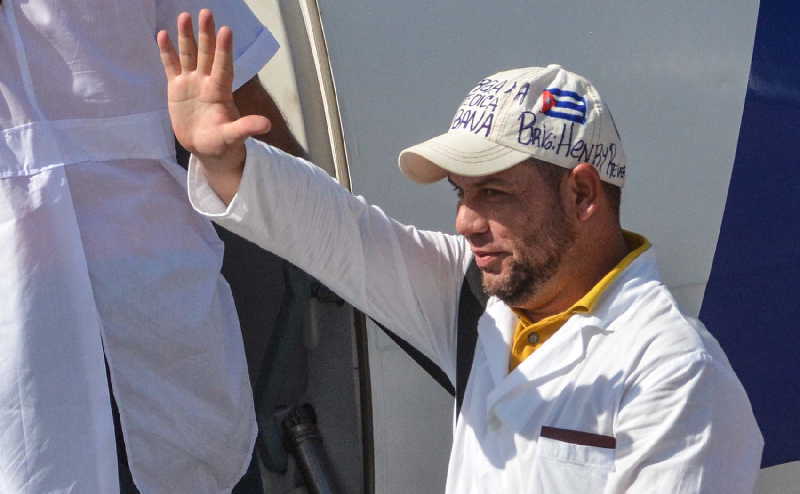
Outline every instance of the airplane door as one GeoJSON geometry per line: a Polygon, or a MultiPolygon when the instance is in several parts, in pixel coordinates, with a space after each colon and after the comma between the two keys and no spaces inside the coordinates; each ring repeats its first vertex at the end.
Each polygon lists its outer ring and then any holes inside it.
{"type": "MultiPolygon", "coordinates": [[[[365,367],[364,330],[359,328],[352,308],[307,275],[287,262],[228,232],[219,230],[226,245],[223,273],[231,286],[242,327],[259,427],[255,461],[233,494],[304,494],[309,492],[358,494],[371,491],[370,440],[369,395],[362,388],[368,381],[365,367]],[[332,484],[319,483],[316,490],[304,484],[303,463],[317,475],[324,470],[332,484]],[[293,447],[286,444],[293,438],[304,445],[303,455],[289,455],[293,447]],[[308,423],[315,417],[318,435],[308,434],[308,423]],[[299,422],[305,427],[287,433],[285,428],[299,422]],[[325,458],[328,466],[320,468],[319,458],[325,458]],[[306,403],[313,407],[313,414],[301,405],[306,403]]],[[[309,158],[347,186],[342,147],[336,139],[338,120],[325,88],[324,55],[315,44],[314,26],[305,21],[313,17],[296,2],[246,0],[283,47],[260,73],[260,78],[280,107],[294,135],[309,152],[309,158]]]]}

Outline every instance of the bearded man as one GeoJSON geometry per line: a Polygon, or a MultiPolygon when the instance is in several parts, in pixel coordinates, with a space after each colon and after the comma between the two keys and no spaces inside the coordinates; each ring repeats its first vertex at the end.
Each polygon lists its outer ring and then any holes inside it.
{"type": "Polygon", "coordinates": [[[216,54],[201,42],[196,68],[192,61],[193,44],[182,40],[178,56],[164,32],[158,39],[169,84],[169,108],[176,136],[193,154],[189,169],[189,196],[195,208],[220,224],[301,267],[370,316],[390,328],[442,368],[455,383],[458,363],[459,297],[466,274],[474,264],[480,271],[483,289],[490,297],[477,325],[478,337],[461,405],[456,413],[446,492],[450,494],[489,493],[750,493],[754,487],[763,443],[746,394],[718,344],[699,322],[684,316],[659,277],[652,247],[645,238],[620,228],[619,199],[627,164],[619,134],[607,107],[590,81],[557,65],[510,70],[482,79],[466,97],[447,133],[401,152],[400,167],[409,178],[421,184],[447,178],[457,192],[456,236],[404,226],[343,189],[315,166],[248,138],[269,126],[265,118],[239,116],[229,97],[231,30],[223,29],[216,38],[216,54]]]}

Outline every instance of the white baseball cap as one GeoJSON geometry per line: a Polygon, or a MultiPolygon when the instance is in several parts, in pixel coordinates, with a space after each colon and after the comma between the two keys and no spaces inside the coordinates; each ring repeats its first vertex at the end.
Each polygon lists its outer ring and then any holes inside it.
{"type": "Polygon", "coordinates": [[[520,68],[501,72],[483,79],[469,92],[456,113],[448,132],[403,150],[399,156],[399,166],[407,177],[418,183],[431,183],[446,177],[448,173],[469,176],[482,176],[503,171],[529,158],[533,158],[570,169],[583,162],[593,164],[602,180],[621,187],[624,183],[626,160],[620,137],[609,110],[592,84],[586,79],[557,65],[544,67],[520,68]]]}

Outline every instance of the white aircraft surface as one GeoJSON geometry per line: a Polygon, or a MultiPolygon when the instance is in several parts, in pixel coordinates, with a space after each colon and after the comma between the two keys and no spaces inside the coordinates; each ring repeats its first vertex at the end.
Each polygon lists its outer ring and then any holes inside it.
{"type": "MultiPolygon", "coordinates": [[[[647,236],[655,244],[664,278],[688,314],[699,315],[721,342],[748,391],[767,443],[757,494],[800,494],[800,370],[794,350],[800,314],[791,282],[799,275],[800,158],[793,152],[800,138],[800,43],[792,30],[800,17],[800,7],[789,1],[727,0],[649,2],[621,0],[459,0],[380,2],[361,0],[247,0],[284,47],[261,75],[313,160],[349,188],[403,222],[452,233],[455,196],[445,183],[421,187],[406,181],[395,164],[399,150],[445,131],[464,94],[483,76],[508,68],[556,63],[591,78],[611,107],[630,162],[623,195],[622,225],[647,236]]],[[[315,299],[303,306],[302,359],[293,361],[302,371],[272,368],[275,327],[285,319],[287,272],[275,258],[256,265],[242,260],[256,255],[252,249],[229,248],[228,274],[240,301],[249,291],[259,299],[240,305],[252,377],[263,388],[277,381],[286,386],[283,397],[261,402],[262,436],[268,434],[270,406],[285,399],[310,401],[316,409],[321,433],[342,492],[370,494],[442,493],[451,438],[453,399],[379,329],[348,307],[315,299]]],[[[265,493],[300,492],[292,465],[277,453],[265,463],[263,443],[260,452],[265,493]]]]}

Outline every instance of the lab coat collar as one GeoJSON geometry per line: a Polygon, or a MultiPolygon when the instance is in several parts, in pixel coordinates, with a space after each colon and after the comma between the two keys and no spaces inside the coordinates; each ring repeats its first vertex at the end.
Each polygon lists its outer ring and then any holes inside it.
{"type": "Polygon", "coordinates": [[[491,298],[478,324],[479,341],[486,356],[494,386],[487,397],[486,408],[487,418],[495,416],[511,427],[519,430],[535,414],[537,401],[543,403],[550,397],[562,391],[566,383],[558,377],[568,374],[569,369],[584,359],[589,342],[594,335],[614,332],[618,325],[613,324],[650,285],[660,283],[654,252],[650,249],[636,259],[609,287],[592,314],[574,314],[547,342],[512,371],[508,372],[509,355],[516,318],[512,310],[498,299],[491,298]]]}
{"type": "Polygon", "coordinates": [[[504,303],[495,297],[491,297],[488,302],[486,310],[478,322],[478,340],[486,356],[495,387],[508,377],[508,364],[515,320],[515,315],[504,303]]]}
{"type": "Polygon", "coordinates": [[[603,328],[591,323],[596,322],[594,317],[575,315],[568,320],[547,342],[512,371],[488,394],[486,412],[488,418],[495,416],[513,430],[521,430],[530,419],[537,414],[540,405],[545,405],[565,389],[568,383],[564,378],[569,375],[572,368],[584,360],[588,343],[594,335],[602,332],[603,328]]]}

